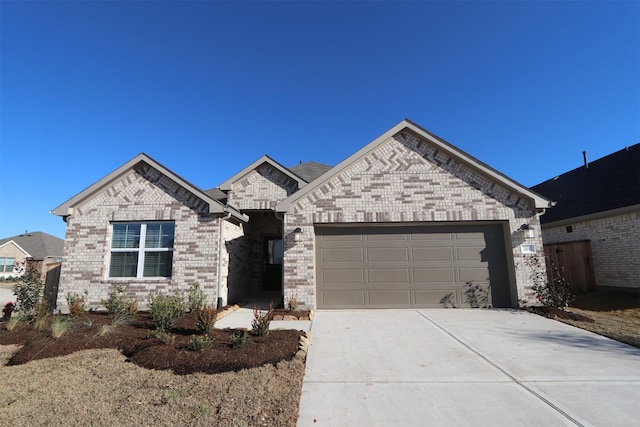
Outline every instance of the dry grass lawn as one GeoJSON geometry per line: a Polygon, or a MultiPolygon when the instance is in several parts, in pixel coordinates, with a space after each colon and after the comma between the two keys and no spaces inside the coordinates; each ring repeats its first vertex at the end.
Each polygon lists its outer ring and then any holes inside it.
{"type": "Polygon", "coordinates": [[[259,426],[292,426],[296,424],[304,367],[303,361],[296,359],[279,363],[277,367],[269,366],[211,375],[204,374],[176,375],[168,371],[148,370],[124,361],[125,357],[116,349],[83,351],[63,357],[39,360],[16,366],[4,366],[18,346],[0,346],[0,374],[4,380],[0,391],[0,410],[2,420],[6,425],[15,426],[57,425],[74,426],[97,425],[122,426],[153,425],[158,426],[190,425],[259,426]]]}
{"type": "Polygon", "coordinates": [[[577,295],[574,301],[568,309],[568,311],[590,318],[595,322],[586,322],[567,319],[557,319],[572,325],[640,348],[640,294],[631,292],[600,291],[577,295]]]}

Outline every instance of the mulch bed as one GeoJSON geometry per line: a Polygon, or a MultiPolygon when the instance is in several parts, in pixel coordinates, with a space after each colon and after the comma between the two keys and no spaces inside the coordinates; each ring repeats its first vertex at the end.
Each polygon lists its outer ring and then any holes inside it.
{"type": "Polygon", "coordinates": [[[303,332],[292,330],[272,330],[267,337],[250,336],[242,347],[233,348],[230,343],[234,329],[215,329],[209,336],[213,344],[208,348],[196,351],[187,349],[191,337],[199,334],[195,326],[197,320],[195,314],[188,314],[178,321],[170,332],[175,338],[173,343],[164,343],[149,334],[154,328],[150,313],[138,313],[128,325],[115,327],[108,333],[101,335],[102,326],[112,323],[109,314],[87,312],[74,319],[72,327],[60,338],[52,338],[48,328],[41,331],[34,330],[32,325],[21,322],[15,330],[9,331],[0,322],[0,345],[18,344],[22,346],[9,361],[7,365],[18,365],[34,360],[67,355],[81,350],[107,348],[114,348],[119,350],[126,356],[128,361],[149,369],[171,370],[177,374],[189,374],[198,372],[210,374],[251,368],[269,364],[274,365],[283,360],[291,360],[298,350],[300,337],[303,332]]]}
{"type": "Polygon", "coordinates": [[[545,307],[542,306],[538,307],[532,307],[526,308],[529,312],[553,319],[564,319],[592,323],[595,321],[588,317],[566,310],[562,310],[557,308],[551,307],[545,307]]]}

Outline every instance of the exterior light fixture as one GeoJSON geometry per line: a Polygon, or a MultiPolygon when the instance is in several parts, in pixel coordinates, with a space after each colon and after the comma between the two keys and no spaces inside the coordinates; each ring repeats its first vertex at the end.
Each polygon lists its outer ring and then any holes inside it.
{"type": "Polygon", "coordinates": [[[528,224],[522,224],[519,230],[522,231],[525,239],[532,239],[536,237],[535,229],[531,226],[528,224]]]}
{"type": "Polygon", "coordinates": [[[300,227],[297,227],[293,232],[294,241],[296,242],[300,242],[302,239],[302,231],[300,227]]]}

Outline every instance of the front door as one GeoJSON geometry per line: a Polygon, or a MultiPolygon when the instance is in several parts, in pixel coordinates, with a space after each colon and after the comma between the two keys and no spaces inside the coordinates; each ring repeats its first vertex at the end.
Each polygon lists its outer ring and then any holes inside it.
{"type": "Polygon", "coordinates": [[[283,272],[282,268],[283,258],[283,240],[279,237],[266,237],[264,244],[264,265],[263,290],[268,291],[282,291],[282,276],[283,272]]]}

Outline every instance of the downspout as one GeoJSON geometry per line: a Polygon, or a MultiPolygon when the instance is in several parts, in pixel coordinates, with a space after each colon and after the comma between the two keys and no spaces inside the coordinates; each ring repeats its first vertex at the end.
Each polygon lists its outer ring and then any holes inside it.
{"type": "Polygon", "coordinates": [[[221,290],[222,270],[222,262],[224,238],[224,223],[232,216],[232,212],[228,212],[226,216],[221,217],[219,237],[218,259],[217,284],[217,307],[219,310],[222,306],[222,298],[220,295],[221,290]]]}
{"type": "Polygon", "coordinates": [[[283,248],[283,264],[281,281],[282,283],[282,290],[281,288],[283,299],[283,304],[284,302],[284,270],[285,272],[284,265],[284,250],[285,236],[285,232],[284,213],[281,213],[276,211],[274,214],[275,218],[281,221],[282,226],[281,229],[281,233],[283,248]]]}

